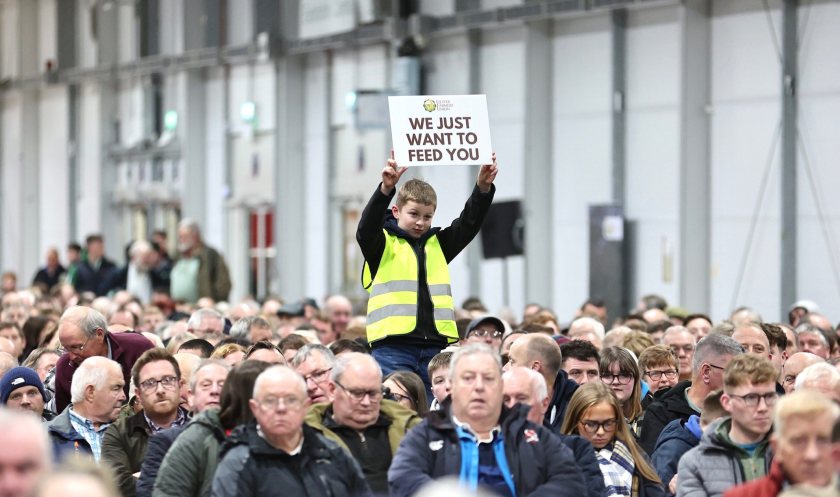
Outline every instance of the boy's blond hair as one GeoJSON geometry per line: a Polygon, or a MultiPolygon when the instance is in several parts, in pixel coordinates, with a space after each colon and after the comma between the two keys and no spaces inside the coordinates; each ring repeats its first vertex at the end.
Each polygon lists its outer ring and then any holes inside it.
{"type": "Polygon", "coordinates": [[[724,390],[728,392],[730,389],[735,388],[748,383],[757,384],[775,382],[777,375],[777,370],[768,360],[749,354],[742,354],[732,359],[724,373],[724,390]]]}
{"type": "Polygon", "coordinates": [[[437,203],[436,197],[436,193],[432,186],[426,182],[418,179],[411,179],[403,184],[397,193],[396,202],[397,207],[401,208],[409,201],[413,201],[420,204],[429,205],[435,208],[437,203]]]}

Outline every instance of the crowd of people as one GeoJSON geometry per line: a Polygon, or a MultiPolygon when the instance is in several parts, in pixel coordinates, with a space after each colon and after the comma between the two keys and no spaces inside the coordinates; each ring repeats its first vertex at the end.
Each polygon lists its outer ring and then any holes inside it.
{"type": "Polygon", "coordinates": [[[482,168],[462,214],[445,229],[430,228],[437,198],[429,185],[414,179],[395,189],[404,170],[390,160],[360,222],[357,238],[367,261],[362,281],[370,293],[365,311],[342,295],[288,302],[276,297],[228,303],[230,284],[221,254],[203,244],[195,222],[180,224],[178,256],[169,260],[164,240],[132,243],[122,270],[103,257],[100,236],[89,237],[79,259],[63,268],[53,252],[28,289],[4,278],[0,330],[0,497],[69,495],[74,497],[251,496],[283,495],[321,497],[457,495],[628,497],[840,496],[840,350],[837,331],[812,301],[795,302],[785,323],[768,323],[748,307],[737,308],[722,321],[684,311],[651,294],[642,298],[632,312],[609,322],[606,305],[596,298],[588,299],[568,321],[538,303],[524,307],[521,318],[491,315],[477,297],[454,306],[446,265],[475,237],[494,195],[495,159],[482,168]]]}

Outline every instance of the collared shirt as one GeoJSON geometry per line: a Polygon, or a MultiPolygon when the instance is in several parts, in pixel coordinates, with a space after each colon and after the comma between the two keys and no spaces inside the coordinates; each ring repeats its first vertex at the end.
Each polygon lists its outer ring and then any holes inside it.
{"type": "Polygon", "coordinates": [[[150,429],[152,434],[158,433],[166,429],[178,426],[182,426],[188,421],[187,414],[185,410],[179,407],[177,411],[178,414],[175,420],[169,426],[163,427],[157,426],[146,414],[144,410],[143,412],[144,418],[147,424],[150,429]]]}
{"type": "Polygon", "coordinates": [[[81,435],[90,446],[95,461],[99,462],[101,453],[102,441],[105,431],[112,423],[100,423],[99,428],[95,428],[93,422],[76,413],[72,406],[69,408],[69,415],[71,424],[78,434],[81,435]]]}
{"type": "Polygon", "coordinates": [[[497,424],[490,432],[489,437],[481,438],[471,427],[468,423],[458,420],[453,413],[452,418],[453,422],[459,427],[467,431],[472,434],[478,444],[485,443],[492,443],[495,438],[501,431],[501,427],[497,424]]]}
{"type": "MultiPolygon", "coordinates": [[[[293,456],[300,454],[304,441],[304,437],[302,436],[299,445],[290,452],[288,452],[288,455],[293,456]]],[[[265,436],[259,424],[257,426],[257,431],[258,435],[266,441],[269,445],[273,445],[265,436]]],[[[278,449],[281,450],[283,449],[278,449]]]]}

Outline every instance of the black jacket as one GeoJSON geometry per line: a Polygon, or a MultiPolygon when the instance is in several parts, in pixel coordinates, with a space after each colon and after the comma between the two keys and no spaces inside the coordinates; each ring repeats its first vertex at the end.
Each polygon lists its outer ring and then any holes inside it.
{"type": "Polygon", "coordinates": [[[687,421],[690,416],[698,413],[691,408],[686,399],[686,391],[691,385],[691,381],[683,381],[666,390],[655,393],[653,401],[646,410],[641,424],[640,445],[648,455],[652,455],[655,448],[657,439],[667,424],[676,419],[687,421]]]}
{"type": "MultiPolygon", "coordinates": [[[[587,495],[584,477],[569,448],[545,427],[536,425],[527,420],[528,406],[518,405],[510,409],[503,407],[500,419],[501,433],[503,437],[506,458],[516,490],[516,496],[577,497],[587,495]]],[[[405,497],[413,495],[422,486],[432,480],[445,476],[458,476],[461,469],[461,447],[455,426],[449,412],[449,402],[445,401],[442,410],[431,412],[425,420],[406,435],[393,459],[388,476],[391,497],[405,497]]]]}
{"type": "Polygon", "coordinates": [[[559,433],[561,427],[565,416],[565,412],[571,398],[578,387],[577,383],[570,379],[565,371],[561,369],[557,374],[553,388],[552,397],[544,418],[544,425],[548,427],[555,433],[559,433]]]}
{"type": "Polygon", "coordinates": [[[116,268],[115,264],[103,256],[98,269],[94,269],[87,260],[83,261],[78,264],[74,283],[76,290],[80,293],[88,291],[93,292],[98,296],[104,296],[107,292],[107,285],[111,274],[116,268]]]}
{"type": "Polygon", "coordinates": [[[589,441],[580,436],[562,434],[555,432],[564,444],[572,450],[576,464],[579,466],[586,482],[586,497],[605,497],[607,493],[603,475],[593,446],[589,441]]]}
{"type": "Polygon", "coordinates": [[[304,437],[301,452],[293,457],[274,447],[258,435],[255,422],[235,429],[222,447],[220,462],[215,474],[211,495],[215,497],[230,497],[247,496],[252,497],[285,495],[299,497],[363,497],[372,495],[362,472],[355,460],[337,444],[327,439],[308,426],[303,425],[304,437]]]}
{"type": "Polygon", "coordinates": [[[451,262],[470,242],[478,233],[494,196],[495,186],[487,193],[481,193],[476,185],[473,190],[460,215],[446,229],[432,228],[419,239],[415,240],[399,227],[388,206],[396,191],[396,187],[390,195],[383,195],[378,185],[362,214],[356,235],[357,241],[370,271],[371,277],[375,276],[385,248],[386,240],[383,228],[391,234],[410,241],[418,260],[418,313],[416,330],[406,335],[390,336],[376,342],[374,346],[399,345],[446,346],[447,342],[446,338],[437,333],[434,321],[433,305],[426,281],[425,258],[424,246],[429,237],[436,234],[447,263],[451,262]]]}

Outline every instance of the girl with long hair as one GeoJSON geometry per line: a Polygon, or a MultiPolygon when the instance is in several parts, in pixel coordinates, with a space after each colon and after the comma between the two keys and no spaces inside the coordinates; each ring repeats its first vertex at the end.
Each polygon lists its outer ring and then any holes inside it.
{"type": "Polygon", "coordinates": [[[638,436],[638,423],[643,412],[641,401],[642,397],[641,388],[641,373],[633,353],[623,347],[607,347],[601,351],[599,365],[601,381],[611,389],[619,402],[621,410],[631,432],[638,436]]]}
{"type": "Polygon", "coordinates": [[[622,407],[610,386],[601,382],[592,382],[580,386],[572,397],[568,406],[561,432],[567,434],[579,435],[591,442],[594,448],[605,483],[608,497],[665,497],[665,491],[658,476],[628,428],[622,407]]]}

